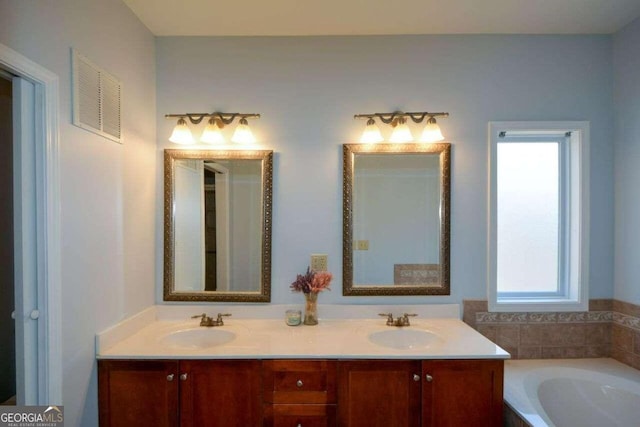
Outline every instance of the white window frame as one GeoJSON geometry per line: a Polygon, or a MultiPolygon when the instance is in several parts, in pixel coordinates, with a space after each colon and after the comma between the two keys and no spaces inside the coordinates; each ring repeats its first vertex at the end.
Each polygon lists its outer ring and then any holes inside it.
{"type": "Polygon", "coordinates": [[[507,312],[584,311],[588,311],[589,271],[589,200],[590,129],[589,122],[489,122],[489,133],[488,244],[488,301],[489,311],[498,312],[507,312]],[[558,294],[498,294],[497,286],[497,147],[502,131],[509,136],[545,135],[549,136],[568,133],[566,156],[561,156],[561,180],[568,180],[568,183],[560,193],[564,195],[561,206],[561,212],[565,212],[566,217],[561,220],[562,248],[559,262],[565,264],[559,266],[561,278],[564,282],[558,294]]]}

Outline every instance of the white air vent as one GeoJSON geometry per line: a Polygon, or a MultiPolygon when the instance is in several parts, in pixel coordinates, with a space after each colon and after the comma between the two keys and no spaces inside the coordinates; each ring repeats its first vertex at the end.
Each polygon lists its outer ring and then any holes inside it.
{"type": "Polygon", "coordinates": [[[121,82],[107,72],[96,65],[87,58],[72,49],[73,83],[73,124],[77,126],[122,144],[121,121],[121,82]]]}

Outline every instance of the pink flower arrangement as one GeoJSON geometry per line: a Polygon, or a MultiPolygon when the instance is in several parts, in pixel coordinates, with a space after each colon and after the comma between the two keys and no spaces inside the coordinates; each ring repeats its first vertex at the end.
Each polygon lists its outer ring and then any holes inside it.
{"type": "Polygon", "coordinates": [[[306,294],[311,293],[317,293],[326,290],[330,290],[329,286],[333,277],[331,273],[323,271],[321,272],[315,272],[308,267],[306,273],[303,275],[298,274],[296,280],[289,287],[295,292],[302,292],[306,294]]]}

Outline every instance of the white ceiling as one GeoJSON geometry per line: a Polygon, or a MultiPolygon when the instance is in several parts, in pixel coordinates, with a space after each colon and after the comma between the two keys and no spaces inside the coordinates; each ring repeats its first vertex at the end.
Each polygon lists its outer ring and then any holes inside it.
{"type": "Polygon", "coordinates": [[[277,36],[300,35],[371,35],[408,34],[590,34],[614,33],[640,15],[640,0],[344,0],[123,0],[156,36],[277,36]]]}

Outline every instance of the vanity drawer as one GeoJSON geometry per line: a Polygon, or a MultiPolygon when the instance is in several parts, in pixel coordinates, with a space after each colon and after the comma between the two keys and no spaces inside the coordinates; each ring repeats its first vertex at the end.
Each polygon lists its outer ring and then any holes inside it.
{"type": "Polygon", "coordinates": [[[286,403],[290,404],[301,403],[336,403],[336,362],[323,360],[304,361],[298,360],[268,360],[263,362],[263,398],[266,403],[286,403]]]}
{"type": "Polygon", "coordinates": [[[336,424],[336,405],[308,404],[293,405],[279,404],[274,405],[265,405],[264,410],[264,427],[334,427],[336,424]]]}

